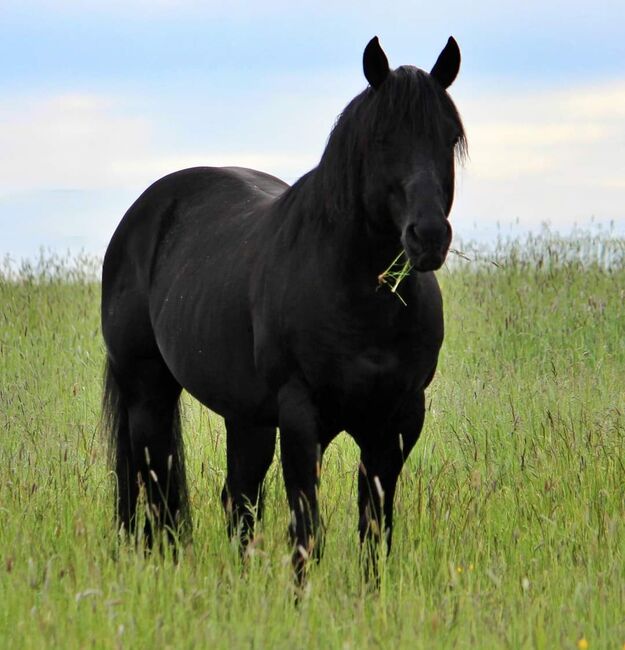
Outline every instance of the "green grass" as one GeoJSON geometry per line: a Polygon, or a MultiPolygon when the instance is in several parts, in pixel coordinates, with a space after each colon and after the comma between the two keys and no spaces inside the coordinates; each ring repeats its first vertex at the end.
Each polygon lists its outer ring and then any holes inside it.
{"type": "Polygon", "coordinates": [[[66,261],[48,258],[14,272],[5,267],[0,285],[0,648],[448,648],[576,648],[583,637],[591,648],[623,648],[625,634],[625,242],[605,236],[583,235],[567,240],[546,233],[535,239],[498,245],[477,261],[456,260],[438,274],[445,294],[447,336],[437,375],[427,395],[428,413],[424,432],[404,471],[396,501],[397,520],[393,552],[383,567],[379,593],[365,588],[357,560],[356,447],[343,435],[327,450],[320,499],[328,528],[326,556],[313,570],[301,607],[294,607],[285,532],[288,515],[277,462],[268,475],[267,513],[249,566],[243,572],[234,547],[227,541],[219,496],[224,477],[224,431],[221,419],[186,398],[184,415],[195,538],[176,565],[169,557],[143,556],[117,540],[112,527],[112,484],[98,427],[103,352],[99,329],[99,287],[91,278],[94,267],[83,259],[72,271],[66,261]]]}

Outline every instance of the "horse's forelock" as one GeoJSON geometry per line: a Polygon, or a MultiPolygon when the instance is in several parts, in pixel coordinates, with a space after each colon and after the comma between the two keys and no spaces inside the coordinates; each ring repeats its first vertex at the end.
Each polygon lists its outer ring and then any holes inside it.
{"type": "Polygon", "coordinates": [[[452,119],[459,127],[457,151],[459,158],[463,159],[466,152],[466,138],[461,119],[453,102],[450,97],[437,81],[424,71],[412,66],[402,66],[394,71],[393,75],[379,90],[372,93],[371,110],[366,128],[374,129],[380,133],[387,133],[397,129],[402,129],[408,133],[416,133],[422,138],[439,143],[443,137],[445,121],[452,119]]]}

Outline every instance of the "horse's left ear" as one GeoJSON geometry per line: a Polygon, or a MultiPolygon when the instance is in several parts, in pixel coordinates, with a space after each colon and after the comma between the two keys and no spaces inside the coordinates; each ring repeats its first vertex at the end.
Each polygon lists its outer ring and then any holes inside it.
{"type": "Polygon", "coordinates": [[[439,83],[446,89],[452,84],[456,77],[460,68],[461,56],[459,47],[454,38],[450,36],[445,47],[439,56],[430,73],[432,77],[436,78],[439,83]]]}
{"type": "Polygon", "coordinates": [[[369,42],[364,51],[363,58],[363,68],[365,76],[372,88],[377,89],[387,77],[389,72],[389,67],[388,60],[378,41],[378,37],[374,36],[369,42]]]}

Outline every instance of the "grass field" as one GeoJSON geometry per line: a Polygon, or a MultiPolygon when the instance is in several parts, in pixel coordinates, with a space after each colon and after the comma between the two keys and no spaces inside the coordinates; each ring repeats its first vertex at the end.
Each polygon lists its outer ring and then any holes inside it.
{"type": "Polygon", "coordinates": [[[546,233],[519,243],[500,244],[478,261],[459,260],[438,273],[445,295],[447,334],[438,373],[427,395],[428,412],[424,432],[403,473],[396,502],[396,528],[393,552],[383,567],[379,592],[365,588],[357,556],[356,446],[344,435],[327,452],[321,488],[322,510],[328,529],[325,559],[314,568],[301,606],[293,606],[289,555],[285,534],[288,515],[277,462],[268,475],[267,510],[259,541],[244,572],[226,534],[219,496],[224,477],[224,430],[220,418],[186,398],[184,416],[195,538],[176,565],[170,557],[144,556],[116,539],[112,524],[112,484],[98,427],[103,355],[98,313],[99,287],[86,260],[73,265],[53,258],[3,274],[0,284],[0,648],[613,648],[625,648],[625,241],[595,234],[562,239],[546,233]]]}

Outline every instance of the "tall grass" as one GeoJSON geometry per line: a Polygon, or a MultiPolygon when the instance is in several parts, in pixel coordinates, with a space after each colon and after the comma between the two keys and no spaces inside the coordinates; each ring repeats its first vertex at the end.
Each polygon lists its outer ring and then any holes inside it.
{"type": "Polygon", "coordinates": [[[327,451],[321,489],[322,510],[328,529],[325,558],[312,572],[306,595],[298,609],[293,605],[289,554],[285,533],[288,515],[277,462],[268,475],[266,517],[246,568],[226,538],[219,496],[225,472],[224,431],[221,419],[185,397],[184,421],[195,537],[176,565],[169,556],[143,556],[117,540],[112,527],[112,486],[98,429],[102,360],[98,307],[99,293],[93,262],[44,257],[20,269],[5,265],[0,282],[0,641],[1,647],[188,648],[447,648],[578,648],[621,648],[625,642],[625,371],[625,242],[591,234],[564,239],[547,232],[521,242],[504,242],[478,257],[466,246],[471,261],[455,259],[438,274],[445,296],[447,335],[437,375],[427,395],[428,413],[424,432],[403,473],[397,495],[395,544],[376,593],[363,583],[357,557],[356,446],[343,435],[327,451]]]}

